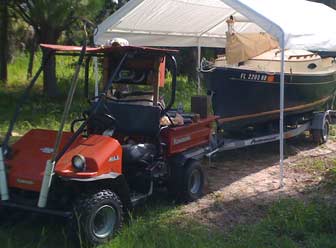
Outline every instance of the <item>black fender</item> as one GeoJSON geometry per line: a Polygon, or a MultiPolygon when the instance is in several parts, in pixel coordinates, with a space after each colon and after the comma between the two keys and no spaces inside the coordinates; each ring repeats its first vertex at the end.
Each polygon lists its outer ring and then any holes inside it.
{"type": "Polygon", "coordinates": [[[112,172],[95,177],[87,178],[66,178],[62,177],[61,179],[74,184],[80,185],[79,187],[83,188],[83,190],[91,190],[95,188],[109,188],[115,192],[120,198],[123,203],[124,209],[127,211],[131,209],[132,207],[130,196],[130,192],[128,184],[124,175],[122,174],[112,172]]]}
{"type": "Polygon", "coordinates": [[[329,111],[324,111],[326,112],[317,112],[313,114],[313,118],[311,124],[311,129],[314,130],[323,130],[326,120],[330,121],[329,111]]]}
{"type": "Polygon", "coordinates": [[[197,147],[199,148],[190,149],[176,155],[172,156],[169,160],[169,164],[179,167],[181,166],[183,167],[186,163],[188,160],[193,159],[198,160],[204,157],[207,152],[209,152],[209,151],[208,147],[197,147]]]}
{"type": "Polygon", "coordinates": [[[190,161],[193,160],[199,160],[204,157],[207,151],[206,147],[199,147],[197,148],[188,150],[178,154],[172,157],[168,160],[169,169],[170,173],[168,183],[169,188],[174,191],[176,191],[180,190],[181,186],[182,185],[185,172],[185,169],[190,161]]]}
{"type": "Polygon", "coordinates": [[[90,182],[104,180],[108,180],[110,179],[115,180],[119,178],[120,176],[124,176],[121,174],[112,172],[110,173],[104,174],[96,177],[84,178],[64,178],[62,179],[70,181],[85,182],[90,182]]]}

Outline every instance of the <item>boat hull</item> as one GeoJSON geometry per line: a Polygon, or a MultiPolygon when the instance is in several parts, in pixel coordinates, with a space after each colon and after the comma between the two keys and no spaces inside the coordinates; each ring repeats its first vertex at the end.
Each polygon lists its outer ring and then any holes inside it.
{"type": "MultiPolygon", "coordinates": [[[[232,129],[240,128],[244,126],[252,125],[274,121],[279,119],[280,91],[280,73],[271,73],[249,70],[244,70],[232,68],[218,67],[211,71],[203,73],[206,83],[208,91],[212,93],[212,105],[214,113],[220,117],[219,123],[223,128],[232,129]]],[[[301,116],[305,113],[310,113],[321,108],[331,102],[331,100],[336,88],[336,72],[330,72],[323,74],[316,74],[312,75],[308,74],[285,74],[285,116],[288,121],[290,116],[301,116]]]]}

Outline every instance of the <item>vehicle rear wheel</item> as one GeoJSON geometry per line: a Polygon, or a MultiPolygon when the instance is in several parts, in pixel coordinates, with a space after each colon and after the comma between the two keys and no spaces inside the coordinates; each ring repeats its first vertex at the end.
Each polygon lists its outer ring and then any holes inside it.
{"type": "Polygon", "coordinates": [[[330,128],[328,119],[327,121],[326,119],[325,122],[323,126],[323,129],[316,129],[312,130],[312,134],[313,140],[317,145],[320,145],[326,143],[328,141],[330,128]]]}
{"type": "Polygon", "coordinates": [[[86,194],[79,198],[74,207],[75,215],[74,221],[76,222],[76,232],[81,244],[90,245],[98,245],[106,242],[110,239],[121,229],[123,220],[123,206],[118,196],[110,190],[105,189],[92,194],[86,194]]]}
{"type": "Polygon", "coordinates": [[[182,195],[182,199],[186,201],[193,201],[198,199],[203,195],[204,183],[204,174],[203,170],[199,161],[193,160],[189,160],[191,161],[188,161],[186,166],[182,185],[183,189],[182,195]]]}

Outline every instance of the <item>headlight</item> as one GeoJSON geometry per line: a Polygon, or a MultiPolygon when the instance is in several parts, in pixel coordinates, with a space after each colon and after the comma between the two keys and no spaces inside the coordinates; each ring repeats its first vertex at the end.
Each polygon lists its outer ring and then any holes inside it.
{"type": "Polygon", "coordinates": [[[84,156],[79,154],[77,155],[75,155],[72,159],[72,165],[75,169],[77,171],[84,171],[86,167],[86,161],[84,156]]]}

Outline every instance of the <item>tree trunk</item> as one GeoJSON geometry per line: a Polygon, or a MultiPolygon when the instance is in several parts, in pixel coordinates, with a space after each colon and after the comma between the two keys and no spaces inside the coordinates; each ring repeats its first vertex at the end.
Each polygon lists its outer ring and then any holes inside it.
{"type": "MultiPolygon", "coordinates": [[[[56,60],[54,55],[53,55],[49,58],[49,62],[44,66],[43,73],[43,90],[45,94],[49,97],[56,97],[60,96],[60,92],[59,88],[57,84],[56,73],[56,60]]],[[[39,36],[39,41],[40,43],[51,44],[56,44],[58,39],[60,35],[55,31],[49,28],[43,29],[41,28],[38,34],[39,36]]],[[[48,56],[49,52],[50,51],[46,49],[42,49],[43,57],[42,55],[43,62],[44,60],[48,56]]]]}
{"type": "Polygon", "coordinates": [[[36,49],[35,44],[31,44],[33,45],[29,48],[29,60],[27,72],[27,79],[30,79],[32,76],[33,69],[34,63],[34,58],[36,49]]]}
{"type": "MultiPolygon", "coordinates": [[[[51,55],[48,62],[44,67],[43,72],[43,92],[49,97],[53,97],[51,98],[57,97],[61,94],[60,93],[57,83],[56,74],[56,60],[54,55],[51,55]]],[[[42,50],[43,56],[42,55],[43,62],[49,54],[49,50],[43,49],[42,50]]]]}
{"type": "Polygon", "coordinates": [[[0,24],[1,22],[0,29],[0,84],[1,82],[6,84],[7,80],[7,70],[8,50],[8,24],[9,20],[8,13],[8,4],[7,0],[1,0],[0,9],[1,13],[0,14],[0,24]]]}

